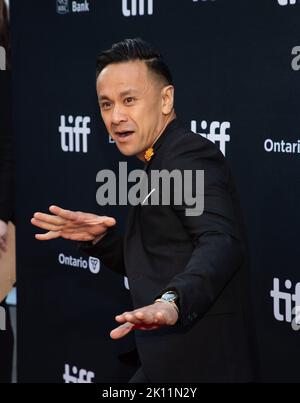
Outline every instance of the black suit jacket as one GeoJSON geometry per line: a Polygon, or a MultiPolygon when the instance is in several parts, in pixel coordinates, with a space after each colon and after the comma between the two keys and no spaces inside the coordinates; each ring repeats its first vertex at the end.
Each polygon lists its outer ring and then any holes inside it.
{"type": "Polygon", "coordinates": [[[204,170],[205,191],[204,196],[204,213],[198,216],[186,216],[185,211],[186,205],[139,205],[131,208],[124,237],[118,235],[113,228],[97,245],[84,248],[91,254],[100,257],[106,266],[119,273],[128,276],[131,295],[135,309],[151,304],[157,296],[167,290],[174,289],[179,293],[180,318],[176,325],[150,331],[135,330],[136,342],[141,362],[146,375],[154,382],[246,382],[252,380],[252,367],[249,350],[249,337],[247,305],[248,301],[245,258],[245,248],[241,228],[241,221],[235,189],[229,168],[222,154],[214,144],[197,134],[184,130],[175,119],[168,126],[155,144],[153,157],[144,167],[148,175],[154,170],[168,169],[191,170],[204,170]]]}

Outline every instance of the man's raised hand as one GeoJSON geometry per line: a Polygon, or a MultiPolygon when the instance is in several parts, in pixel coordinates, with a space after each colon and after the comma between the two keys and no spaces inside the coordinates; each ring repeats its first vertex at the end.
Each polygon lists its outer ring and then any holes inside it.
{"type": "Polygon", "coordinates": [[[30,222],[37,227],[49,231],[43,234],[36,234],[35,237],[39,240],[51,240],[60,237],[71,240],[80,241],[92,241],[105,235],[108,228],[114,226],[116,222],[115,218],[104,216],[99,216],[94,214],[77,211],[72,211],[63,209],[57,206],[50,206],[49,211],[53,214],[48,214],[36,212],[30,222]]]}
{"type": "Polygon", "coordinates": [[[178,313],[175,307],[173,307],[171,303],[165,302],[156,302],[148,306],[143,307],[130,312],[125,312],[122,314],[115,317],[116,321],[120,323],[120,324],[117,328],[113,329],[110,333],[111,338],[115,339],[119,339],[125,336],[134,329],[145,330],[153,330],[163,326],[168,326],[175,325],[178,319],[178,313]]]}

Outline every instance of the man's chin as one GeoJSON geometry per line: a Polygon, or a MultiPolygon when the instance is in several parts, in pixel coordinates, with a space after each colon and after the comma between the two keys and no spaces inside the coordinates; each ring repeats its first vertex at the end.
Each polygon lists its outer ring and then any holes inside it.
{"type": "Polygon", "coordinates": [[[119,148],[120,153],[128,157],[137,155],[137,152],[136,151],[123,146],[118,146],[117,144],[118,150],[119,148]]]}

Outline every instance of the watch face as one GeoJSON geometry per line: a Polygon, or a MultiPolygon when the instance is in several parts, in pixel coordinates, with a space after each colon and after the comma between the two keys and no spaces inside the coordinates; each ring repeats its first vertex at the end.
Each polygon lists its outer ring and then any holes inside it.
{"type": "Polygon", "coordinates": [[[177,297],[176,293],[170,292],[171,293],[166,293],[162,295],[162,299],[167,300],[165,301],[171,302],[176,301],[177,297]]]}

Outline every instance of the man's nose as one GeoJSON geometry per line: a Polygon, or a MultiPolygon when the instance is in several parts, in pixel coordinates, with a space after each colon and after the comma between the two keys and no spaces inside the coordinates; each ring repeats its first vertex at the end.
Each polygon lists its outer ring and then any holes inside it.
{"type": "Polygon", "coordinates": [[[113,124],[117,125],[127,120],[126,114],[124,112],[123,108],[119,106],[115,105],[113,109],[111,118],[113,124]]]}

